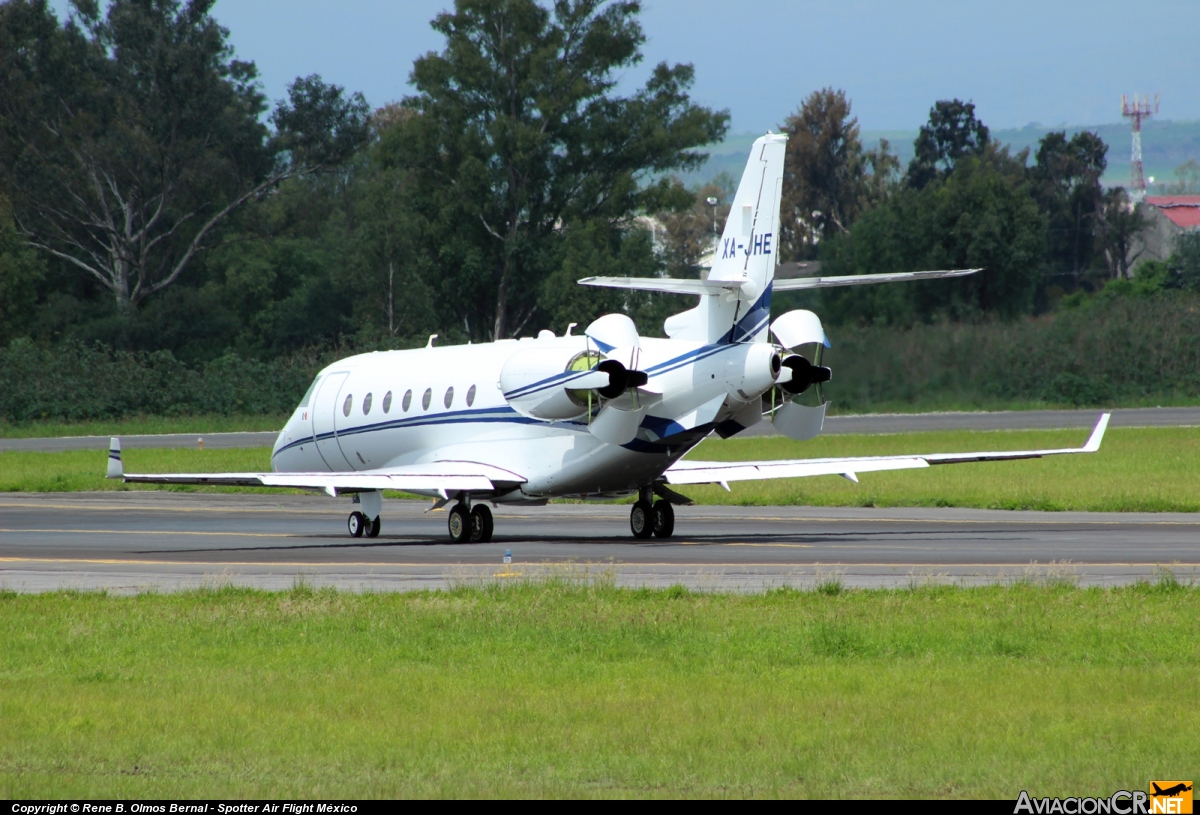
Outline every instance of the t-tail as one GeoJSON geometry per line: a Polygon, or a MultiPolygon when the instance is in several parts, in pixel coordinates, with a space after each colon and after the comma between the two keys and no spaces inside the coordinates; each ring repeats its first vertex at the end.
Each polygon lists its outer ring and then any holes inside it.
{"type": "Polygon", "coordinates": [[[713,314],[715,326],[730,330],[729,341],[766,341],[773,281],[777,255],[786,136],[769,134],[756,140],[733,201],[729,216],[717,246],[708,281],[737,284],[736,293],[710,296],[709,308],[716,306],[721,314],[713,314]]]}
{"type": "Polygon", "coordinates": [[[772,285],[778,249],[779,214],[783,175],[786,135],[766,134],[755,141],[715,253],[714,262],[707,280],[680,280],[664,278],[631,278],[591,277],[578,281],[585,285],[701,295],[697,307],[668,318],[663,328],[670,338],[706,342],[732,342],[767,341],[772,285]]]}
{"type": "MultiPolygon", "coordinates": [[[[779,229],[786,136],[769,133],[755,141],[717,248],[709,276],[703,280],[685,280],[664,278],[591,277],[577,281],[583,285],[700,295],[699,305],[665,320],[664,331],[673,339],[707,342],[762,342],[768,339],[772,292],[960,277],[982,271],[977,268],[931,271],[919,271],[774,280],[779,244],[779,229]]],[[[812,335],[799,338],[800,343],[825,339],[818,323],[812,335]]],[[[780,330],[773,329],[785,348],[793,345],[779,337],[780,330]]]]}

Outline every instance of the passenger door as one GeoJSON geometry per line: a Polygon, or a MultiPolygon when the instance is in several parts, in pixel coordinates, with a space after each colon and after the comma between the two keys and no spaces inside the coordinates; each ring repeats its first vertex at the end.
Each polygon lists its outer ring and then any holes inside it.
{"type": "Polygon", "coordinates": [[[311,414],[313,427],[313,434],[318,452],[328,468],[334,471],[344,471],[351,468],[341,451],[336,438],[335,420],[336,412],[341,409],[341,391],[350,372],[335,372],[327,375],[320,384],[314,400],[311,414]]]}

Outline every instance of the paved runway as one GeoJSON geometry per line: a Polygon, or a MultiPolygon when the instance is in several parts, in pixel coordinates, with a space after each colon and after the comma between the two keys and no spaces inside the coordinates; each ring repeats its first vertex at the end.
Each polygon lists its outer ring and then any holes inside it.
{"type": "MultiPolygon", "coordinates": [[[[1091,428],[1102,411],[1098,409],[989,412],[958,412],[911,414],[881,414],[828,417],[822,431],[826,434],[863,433],[889,433],[948,430],[1051,429],[1091,428]]],[[[198,434],[122,435],[123,448],[168,448],[197,447],[201,440],[207,449],[259,447],[270,447],[278,436],[278,431],[198,434]]],[[[1110,427],[1200,426],[1200,407],[1114,409],[1110,427]]],[[[109,436],[78,436],[72,437],[11,439],[0,438],[0,451],[55,452],[82,449],[106,450],[109,443],[109,436]]],[[[775,434],[771,423],[764,422],[742,433],[741,437],[775,434]]]]}
{"type": "Polygon", "coordinates": [[[348,538],[344,527],[349,502],[316,496],[221,495],[131,492],[127,493],[20,494],[0,495],[0,588],[35,592],[66,587],[119,591],[162,590],[228,583],[284,589],[299,581],[358,590],[433,588],[506,579],[501,557],[508,548],[514,556],[510,574],[607,579],[629,586],[683,584],[700,589],[754,591],[780,585],[807,587],[834,577],[851,586],[900,586],[928,582],[974,583],[1018,579],[1069,579],[1085,584],[1115,584],[1153,578],[1160,566],[1172,567],[1183,580],[1200,575],[1200,515],[1180,514],[1051,513],[937,509],[687,507],[678,509],[675,538],[635,542],[627,530],[628,507],[603,504],[496,509],[496,542],[454,546],[445,542],[445,512],[426,513],[423,501],[385,501],[382,536],[374,540],[348,538]]]}

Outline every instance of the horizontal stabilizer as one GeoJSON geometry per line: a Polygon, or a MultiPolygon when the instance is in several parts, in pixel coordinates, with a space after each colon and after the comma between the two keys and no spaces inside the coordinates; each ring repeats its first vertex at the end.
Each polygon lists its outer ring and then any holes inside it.
{"type": "Polygon", "coordinates": [[[1105,412],[1100,418],[1086,444],[1080,448],[1047,449],[1041,450],[929,454],[922,455],[726,462],[681,460],[667,470],[665,476],[669,484],[727,483],[731,481],[805,477],[821,475],[840,475],[879,471],[926,468],[944,464],[1028,459],[1067,454],[1093,453],[1098,451],[1111,415],[1105,412]]]}
{"type": "Polygon", "coordinates": [[[602,277],[589,277],[578,280],[578,284],[590,286],[695,295],[716,294],[740,288],[742,281],[720,281],[662,278],[602,277]]]}
{"type": "Polygon", "coordinates": [[[816,277],[806,277],[774,280],[773,287],[776,292],[847,286],[961,277],[980,272],[981,268],[955,270],[894,273],[848,276],[816,277]]]}

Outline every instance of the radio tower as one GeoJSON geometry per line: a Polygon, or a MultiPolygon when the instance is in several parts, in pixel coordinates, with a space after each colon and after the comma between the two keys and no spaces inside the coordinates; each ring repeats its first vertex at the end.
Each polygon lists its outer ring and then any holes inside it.
{"type": "Polygon", "coordinates": [[[1159,106],[1159,94],[1155,93],[1152,110],[1148,95],[1143,96],[1140,100],[1135,93],[1131,105],[1126,95],[1122,95],[1122,114],[1124,118],[1130,118],[1132,125],[1132,148],[1129,195],[1132,201],[1139,202],[1145,198],[1146,186],[1144,177],[1141,144],[1141,121],[1158,112],[1159,106]]]}

